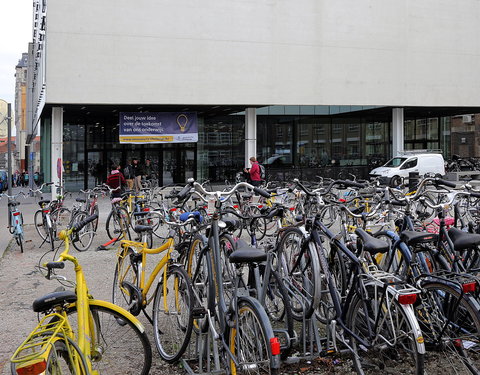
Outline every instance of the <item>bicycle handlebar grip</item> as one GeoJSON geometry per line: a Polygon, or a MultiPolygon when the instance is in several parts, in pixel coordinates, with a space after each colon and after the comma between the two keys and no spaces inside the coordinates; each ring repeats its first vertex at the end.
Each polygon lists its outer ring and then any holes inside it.
{"type": "Polygon", "coordinates": [[[95,214],[90,216],[78,223],[74,224],[73,228],[73,232],[77,232],[89,223],[97,219],[98,218],[98,214],[95,214]]]}
{"type": "Polygon", "coordinates": [[[65,263],[63,262],[48,262],[46,265],[46,266],[48,270],[55,269],[64,269],[65,267],[65,263]]]}
{"type": "Polygon", "coordinates": [[[480,193],[476,192],[472,192],[471,191],[470,196],[478,198],[480,198],[480,193]]]}
{"type": "Polygon", "coordinates": [[[443,185],[448,187],[455,188],[456,186],[457,185],[453,182],[447,181],[439,178],[435,180],[435,184],[439,185],[443,185]]]}
{"type": "Polygon", "coordinates": [[[270,198],[272,196],[269,193],[262,189],[257,187],[255,187],[254,186],[253,191],[256,193],[266,198],[270,198]]]}
{"type": "Polygon", "coordinates": [[[55,183],[53,182],[49,182],[44,184],[47,186],[52,185],[55,183]]]}
{"type": "Polygon", "coordinates": [[[183,201],[189,194],[191,189],[191,185],[189,184],[188,184],[184,187],[183,187],[181,191],[177,193],[176,197],[179,201],[183,201]]]}

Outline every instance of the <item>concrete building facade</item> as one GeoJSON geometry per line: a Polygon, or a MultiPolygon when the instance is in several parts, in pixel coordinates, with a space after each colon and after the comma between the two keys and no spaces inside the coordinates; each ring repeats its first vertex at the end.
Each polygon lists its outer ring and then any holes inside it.
{"type": "Polygon", "coordinates": [[[180,182],[190,176],[220,180],[231,177],[254,153],[265,163],[284,160],[285,165],[309,169],[323,166],[367,167],[374,157],[387,157],[405,148],[442,148],[446,156],[451,152],[450,139],[451,116],[479,112],[480,46],[476,41],[480,26],[476,21],[480,12],[480,1],[468,0],[462,2],[425,0],[399,2],[391,0],[345,0],[334,2],[319,0],[286,1],[282,0],[237,1],[219,0],[142,1],[134,3],[123,0],[84,1],[62,0],[35,0],[30,84],[32,89],[30,136],[41,126],[43,170],[54,180],[65,179],[75,187],[84,187],[103,180],[111,163],[124,163],[133,156],[152,158],[162,182],[180,182]],[[198,119],[198,142],[178,144],[119,144],[120,112],[148,113],[181,112],[196,112],[198,119]]]}

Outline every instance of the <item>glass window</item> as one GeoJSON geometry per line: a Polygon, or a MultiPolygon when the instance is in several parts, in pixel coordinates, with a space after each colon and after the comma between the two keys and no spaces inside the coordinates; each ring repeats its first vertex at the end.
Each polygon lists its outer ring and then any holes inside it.
{"type": "Polygon", "coordinates": [[[417,158],[413,158],[415,159],[408,160],[404,165],[402,165],[401,169],[408,169],[413,168],[417,166],[417,158]]]}

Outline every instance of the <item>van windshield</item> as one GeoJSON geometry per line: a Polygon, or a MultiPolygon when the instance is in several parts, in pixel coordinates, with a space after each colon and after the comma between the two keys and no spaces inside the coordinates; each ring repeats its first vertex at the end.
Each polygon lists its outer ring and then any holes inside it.
{"type": "Polygon", "coordinates": [[[400,166],[407,158],[397,157],[395,157],[388,161],[384,166],[385,167],[390,167],[392,168],[400,166]]]}

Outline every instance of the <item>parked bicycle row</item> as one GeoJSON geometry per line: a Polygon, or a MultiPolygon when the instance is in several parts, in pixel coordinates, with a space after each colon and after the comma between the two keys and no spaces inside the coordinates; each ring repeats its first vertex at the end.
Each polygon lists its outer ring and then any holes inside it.
{"type": "MultiPolygon", "coordinates": [[[[220,373],[276,373],[301,360],[350,358],[357,373],[382,373],[389,371],[420,374],[425,373],[480,373],[480,326],[479,275],[480,265],[478,215],[480,193],[467,184],[461,187],[440,179],[427,177],[414,189],[381,187],[377,182],[320,179],[309,183],[298,181],[256,188],[244,182],[213,191],[193,180],[183,187],[149,187],[137,193],[126,192],[112,199],[105,230],[111,240],[99,249],[113,249],[115,266],[111,310],[115,310],[114,328],[133,325],[143,331],[137,317],[142,314],[153,327],[153,340],[161,358],[170,363],[181,362],[186,371],[193,374],[220,373]]],[[[102,353],[107,349],[109,361],[126,354],[109,351],[104,344],[96,309],[108,303],[84,298],[89,294],[77,260],[69,254],[69,239],[78,251],[88,250],[96,231],[104,229],[98,223],[98,194],[116,192],[104,185],[85,192],[72,209],[42,199],[34,223],[45,243],[63,243],[64,251],[56,260],[74,262],[77,274],[76,291],[46,297],[35,304],[45,312],[57,331],[48,334],[56,340],[41,339],[42,354],[35,354],[53,369],[52,353],[63,359],[71,373],[87,373],[94,369],[106,369],[102,353]],[[76,327],[71,314],[81,302],[89,304],[76,327]],[[88,342],[81,338],[91,335],[95,338],[88,342]]],[[[130,372],[123,367],[120,373],[148,373],[151,352],[142,335],[137,334],[136,359],[141,358],[130,372]]],[[[57,270],[63,263],[49,262],[46,274],[49,278],[61,278],[57,270]]],[[[15,356],[12,369],[31,366],[36,359],[21,360],[15,356]]]]}

